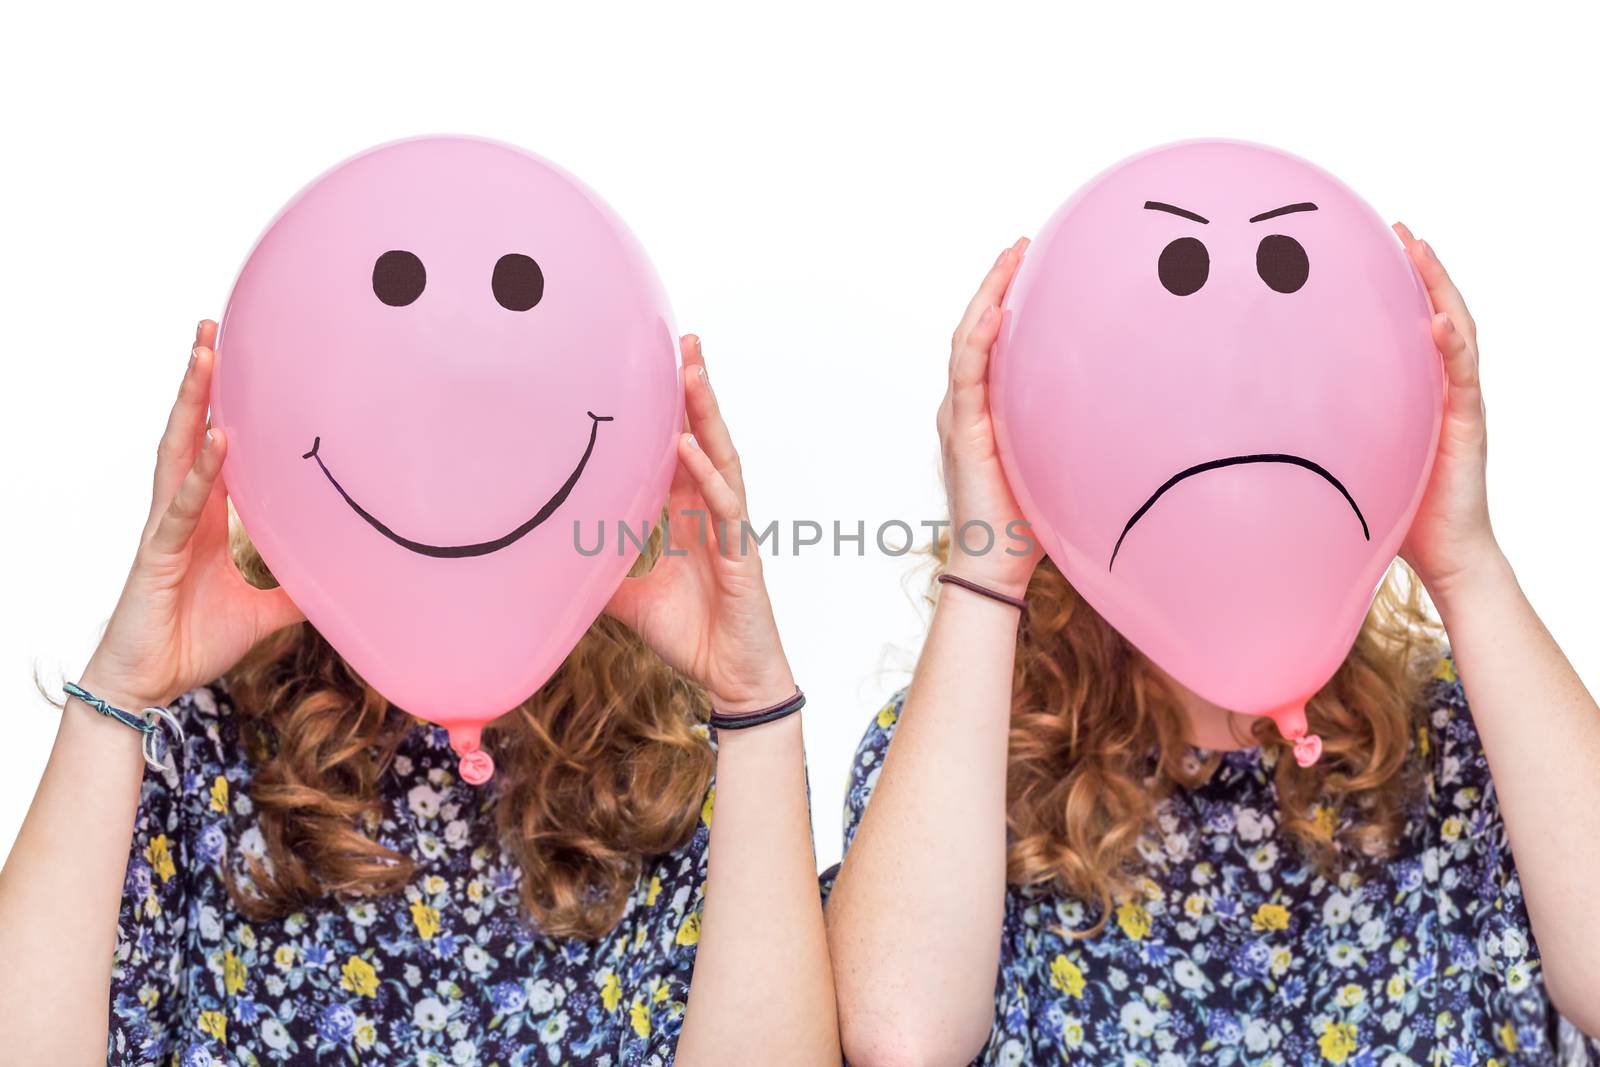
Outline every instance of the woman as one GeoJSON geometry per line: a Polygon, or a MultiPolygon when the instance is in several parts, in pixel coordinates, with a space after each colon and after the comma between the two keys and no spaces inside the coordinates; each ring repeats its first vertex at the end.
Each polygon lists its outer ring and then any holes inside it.
{"type": "Polygon", "coordinates": [[[358,679],[277,588],[251,587],[230,560],[226,495],[218,480],[227,440],[205,426],[216,326],[203,322],[159,452],[152,509],[125,591],[80,684],[84,691],[125,710],[170,703],[188,737],[165,774],[145,773],[138,733],[71,698],[43,779],[0,882],[0,1045],[10,1063],[112,1063],[325,1062],[708,1064],[839,1062],[832,993],[809,831],[799,717],[707,735],[706,708],[736,716],[786,701],[796,692],[767,599],[758,556],[698,535],[693,508],[738,528],[746,509],[741,467],[710,387],[697,338],[682,341],[690,434],[683,434],[671,499],[673,553],[625,584],[552,681],[485,735],[501,771],[485,791],[461,783],[443,731],[414,721],[358,679]]]}
{"type": "MultiPolygon", "coordinates": [[[[1485,432],[1474,322],[1432,249],[1396,227],[1439,312],[1432,323],[1450,387],[1435,468],[1402,554],[1438,607],[1451,647],[1426,620],[1415,583],[1386,582],[1345,664],[1309,705],[1313,726],[1327,742],[1321,764],[1301,770],[1271,724],[1210,705],[1145,659],[1097,616],[1041,555],[953,554],[946,572],[979,588],[943,585],[911,686],[878,713],[859,749],[846,814],[847,853],[826,905],[845,1053],[851,1064],[1080,1063],[1550,1063],[1549,1000],[1589,1032],[1600,1031],[1600,917],[1587,901],[1600,875],[1600,712],[1523,596],[1491,532],[1485,493],[1485,432]]],[[[1002,298],[1027,245],[1021,240],[996,262],[955,332],[948,393],[939,415],[952,530],[974,520],[1002,530],[1020,516],[997,459],[984,386],[1002,298]]]]}

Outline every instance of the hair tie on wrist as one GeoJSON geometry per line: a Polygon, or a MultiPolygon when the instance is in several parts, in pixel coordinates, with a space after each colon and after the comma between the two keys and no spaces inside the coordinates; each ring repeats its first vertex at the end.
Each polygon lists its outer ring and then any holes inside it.
{"type": "Polygon", "coordinates": [[[727,714],[712,710],[709,720],[710,725],[717,730],[738,730],[765,724],[785,718],[799,711],[805,704],[805,696],[797,686],[795,693],[784,701],[766,708],[743,714],[727,714]]]}
{"type": "Polygon", "coordinates": [[[1015,597],[980,585],[950,573],[942,573],[937,577],[936,582],[953,584],[988,598],[1017,608],[1022,611],[1026,611],[1026,603],[1023,598],[1015,597]]]}
{"type": "Polygon", "coordinates": [[[178,746],[184,744],[185,736],[181,723],[166,707],[147,706],[138,714],[114,706],[73,683],[64,683],[63,690],[70,696],[75,697],[99,713],[138,731],[144,735],[142,746],[143,755],[147,765],[156,770],[162,770],[162,738],[159,727],[163,722],[176,734],[178,746]]]}

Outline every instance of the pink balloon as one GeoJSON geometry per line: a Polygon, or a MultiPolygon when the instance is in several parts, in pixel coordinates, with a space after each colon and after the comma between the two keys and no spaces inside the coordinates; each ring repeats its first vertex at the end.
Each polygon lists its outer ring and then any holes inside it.
{"type": "Polygon", "coordinates": [[[448,727],[466,781],[486,781],[493,764],[479,746],[482,725],[518,705],[547,680],[602,609],[638,553],[615,533],[618,521],[640,530],[658,514],[675,466],[675,441],[684,421],[677,342],[663,288],[634,236],[594,193],[557,166],[511,146],[465,137],[428,137],[381,146],[342,162],[303,190],[264,232],[237,279],[222,325],[211,415],[230,442],[223,475],[234,505],[267,565],[313,624],[363,677],[404,710],[448,727]],[[605,523],[605,550],[586,555],[576,547],[579,522],[589,551],[605,523]]]}
{"type": "Polygon", "coordinates": [[[1002,462],[1020,505],[1045,550],[1087,601],[1147,656],[1204,698],[1241,713],[1271,716],[1306,766],[1320,755],[1321,741],[1307,732],[1304,705],[1342,663],[1422,498],[1438,437],[1446,379],[1430,333],[1429,300],[1398,242],[1374,210],[1337,179],[1304,161],[1264,145],[1196,140],[1146,151],[1103,172],[1059,209],[1032,244],[1008,294],[992,369],[993,413],[1002,462]]]}

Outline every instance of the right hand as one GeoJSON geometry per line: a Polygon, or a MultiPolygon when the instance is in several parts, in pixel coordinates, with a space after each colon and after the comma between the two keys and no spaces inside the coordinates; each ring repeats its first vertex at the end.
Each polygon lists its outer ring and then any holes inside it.
{"type": "Polygon", "coordinates": [[[205,319],[198,326],[189,364],[157,452],[152,504],[125,587],[82,681],[83,689],[132,711],[148,705],[164,706],[189,689],[215,679],[236,664],[258,640],[304,617],[282,589],[260,590],[246,583],[228,552],[227,496],[219,477],[227,447],[222,431],[207,428],[208,397],[215,360],[216,323],[205,319]]]}
{"type": "Polygon", "coordinates": [[[1001,253],[968,306],[952,338],[948,389],[938,413],[937,423],[942,445],[943,469],[949,506],[951,546],[947,572],[1018,598],[1023,595],[1043,552],[1027,527],[1001,467],[990,413],[987,377],[991,350],[1000,329],[1000,305],[1028,245],[1025,237],[1001,253]],[[993,544],[984,551],[989,538],[980,523],[993,532],[993,544]],[[973,524],[964,542],[959,533],[967,523],[973,524]]]}

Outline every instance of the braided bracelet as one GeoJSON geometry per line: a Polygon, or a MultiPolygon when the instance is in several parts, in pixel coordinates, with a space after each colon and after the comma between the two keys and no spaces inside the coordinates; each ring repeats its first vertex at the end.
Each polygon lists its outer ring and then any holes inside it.
{"type": "Polygon", "coordinates": [[[182,746],[185,737],[182,725],[169,709],[163,707],[147,706],[138,714],[114,706],[73,683],[64,683],[63,690],[69,695],[78,699],[102,715],[115,720],[143,734],[142,751],[147,765],[156,770],[162,770],[162,738],[159,728],[164,721],[176,735],[178,744],[182,746]]]}
{"type": "Polygon", "coordinates": [[[1024,599],[1012,596],[986,587],[949,573],[941,573],[936,580],[940,583],[949,583],[968,590],[980,595],[1025,611],[1026,603],[1024,599]]]}
{"type": "Polygon", "coordinates": [[[729,715],[712,710],[709,721],[711,726],[720,731],[745,729],[783,719],[799,711],[805,704],[805,697],[802,691],[797,687],[793,695],[781,702],[770,707],[743,714],[729,715]]]}

